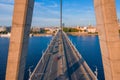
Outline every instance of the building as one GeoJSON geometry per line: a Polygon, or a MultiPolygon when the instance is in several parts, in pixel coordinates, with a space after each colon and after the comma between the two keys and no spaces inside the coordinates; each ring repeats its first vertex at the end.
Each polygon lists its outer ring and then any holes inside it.
{"type": "Polygon", "coordinates": [[[3,32],[7,30],[6,27],[1,26],[0,28],[0,32],[3,32]]]}
{"type": "Polygon", "coordinates": [[[79,26],[77,26],[77,29],[81,32],[86,32],[87,31],[87,27],[79,26]]]}
{"type": "Polygon", "coordinates": [[[54,27],[47,27],[43,28],[37,27],[33,27],[32,29],[31,27],[31,32],[36,33],[44,33],[51,34],[55,32],[58,28],[54,27]]]}
{"type": "Polygon", "coordinates": [[[55,32],[57,29],[53,27],[48,27],[50,28],[44,28],[46,31],[46,33],[50,34],[55,32]]]}
{"type": "Polygon", "coordinates": [[[93,33],[97,32],[96,28],[91,26],[87,27],[87,32],[89,33],[93,33]]]}
{"type": "Polygon", "coordinates": [[[40,32],[41,28],[35,27],[30,29],[32,30],[30,31],[35,32],[40,32]]]}

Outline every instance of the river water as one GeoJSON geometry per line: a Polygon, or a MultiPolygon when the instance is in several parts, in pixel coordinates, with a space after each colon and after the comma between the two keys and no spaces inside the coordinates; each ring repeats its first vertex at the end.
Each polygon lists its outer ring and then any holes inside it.
{"type": "MultiPolygon", "coordinates": [[[[69,36],[70,39],[76,47],[80,53],[86,61],[88,65],[89,65],[93,72],[95,71],[95,67],[97,66],[98,70],[98,79],[100,80],[104,80],[104,76],[102,62],[100,48],[99,43],[98,36],[69,36]]],[[[51,39],[52,39],[52,36],[45,36],[43,37],[31,37],[29,41],[29,45],[27,58],[26,62],[27,61],[26,65],[25,74],[24,80],[28,80],[28,72],[29,74],[28,70],[30,66],[32,71],[33,70],[37,64],[39,60],[40,59],[42,54],[45,50],[46,49],[48,44],[49,44],[51,39]]],[[[6,63],[7,63],[8,48],[9,46],[9,38],[0,38],[0,80],[5,80],[6,63]]]]}

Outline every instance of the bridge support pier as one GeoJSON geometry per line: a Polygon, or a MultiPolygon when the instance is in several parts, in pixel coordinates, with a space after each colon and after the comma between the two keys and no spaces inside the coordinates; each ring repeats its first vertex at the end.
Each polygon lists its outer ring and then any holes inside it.
{"type": "Polygon", "coordinates": [[[12,25],[11,35],[10,42],[9,51],[7,65],[6,76],[6,80],[23,80],[24,75],[25,65],[26,58],[28,46],[29,34],[32,18],[33,8],[34,4],[34,0],[13,0],[15,1],[14,10],[12,25]]]}
{"type": "Polygon", "coordinates": [[[115,4],[115,0],[94,0],[94,5],[96,13],[97,25],[99,33],[100,47],[101,47],[102,55],[103,64],[104,68],[105,78],[107,80],[120,80],[120,37],[118,29],[119,31],[119,29],[117,21],[116,10],[115,4]]]}

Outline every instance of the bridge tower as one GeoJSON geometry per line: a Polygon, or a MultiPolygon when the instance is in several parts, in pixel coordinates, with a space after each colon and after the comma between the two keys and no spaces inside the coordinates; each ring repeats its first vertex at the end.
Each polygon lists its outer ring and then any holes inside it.
{"type": "Polygon", "coordinates": [[[94,0],[94,4],[96,15],[97,25],[100,37],[99,35],[99,37],[102,54],[102,57],[104,69],[105,77],[106,80],[120,80],[120,37],[118,29],[119,31],[119,29],[117,21],[116,10],[115,4],[115,0],[94,0]]]}
{"type": "Polygon", "coordinates": [[[14,10],[12,25],[11,35],[10,42],[9,51],[7,65],[6,76],[6,80],[23,80],[25,67],[26,58],[28,46],[29,34],[32,18],[33,8],[34,4],[34,0],[13,0],[15,1],[14,10]]]}

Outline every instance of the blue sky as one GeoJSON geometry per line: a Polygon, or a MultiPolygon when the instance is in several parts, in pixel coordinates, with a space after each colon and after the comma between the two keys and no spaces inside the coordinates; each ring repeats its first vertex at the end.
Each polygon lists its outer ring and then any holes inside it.
{"type": "MultiPolygon", "coordinates": [[[[95,15],[94,11],[94,7],[93,0],[63,0],[63,22],[64,22],[66,26],[70,26],[83,25],[87,25],[89,24],[96,25],[95,15]]],[[[59,14],[60,16],[59,12],[60,8],[59,3],[60,5],[60,0],[35,0],[35,3],[33,15],[32,26],[43,26],[41,27],[46,26],[44,27],[49,26],[59,26],[59,14]]],[[[0,25],[7,25],[7,26],[11,25],[12,21],[13,10],[14,0],[0,0],[0,25]]],[[[120,0],[116,0],[117,12],[117,16],[120,20],[120,0]]]]}

